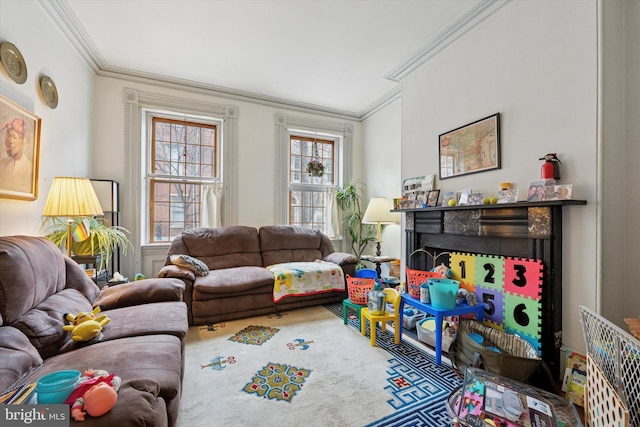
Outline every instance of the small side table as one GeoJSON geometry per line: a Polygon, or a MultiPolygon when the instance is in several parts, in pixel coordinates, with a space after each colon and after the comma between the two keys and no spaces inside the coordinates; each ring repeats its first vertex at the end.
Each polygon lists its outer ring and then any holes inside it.
{"type": "MultiPolygon", "coordinates": [[[[442,309],[434,307],[430,304],[421,302],[419,299],[414,298],[407,293],[403,293],[401,297],[399,309],[400,311],[400,325],[403,325],[404,307],[405,303],[428,313],[435,317],[436,322],[435,329],[435,356],[437,365],[441,365],[442,345],[442,327],[444,317],[448,316],[470,314],[474,314],[479,323],[483,321],[484,313],[484,307],[481,303],[475,306],[471,306],[466,303],[457,304],[455,308],[451,309],[442,309]]],[[[402,328],[400,328],[400,339],[402,335],[402,328]]]]}
{"type": "Polygon", "coordinates": [[[373,262],[376,266],[376,271],[378,275],[378,277],[381,277],[381,264],[384,263],[392,261],[396,259],[394,257],[384,256],[376,256],[362,255],[360,259],[364,261],[373,262]]]}

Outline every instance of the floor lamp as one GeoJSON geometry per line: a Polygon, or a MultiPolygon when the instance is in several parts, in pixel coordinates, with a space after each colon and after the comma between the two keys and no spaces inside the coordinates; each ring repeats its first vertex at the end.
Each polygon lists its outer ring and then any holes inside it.
{"type": "Polygon", "coordinates": [[[381,225],[392,224],[396,222],[395,219],[390,211],[390,206],[387,199],[384,197],[375,197],[370,200],[362,220],[362,224],[375,224],[377,228],[376,241],[376,256],[381,256],[381,225]]]}
{"type": "Polygon", "coordinates": [[[93,187],[89,179],[87,178],[55,177],[48,195],[43,214],[44,217],[67,217],[67,255],[71,258],[72,225],[75,217],[83,217],[104,215],[93,187]]]}

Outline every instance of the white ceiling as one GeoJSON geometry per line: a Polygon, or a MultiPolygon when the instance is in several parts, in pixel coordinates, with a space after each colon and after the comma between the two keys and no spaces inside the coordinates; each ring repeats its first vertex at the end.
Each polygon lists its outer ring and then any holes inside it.
{"type": "Polygon", "coordinates": [[[247,97],[265,102],[282,102],[295,106],[360,118],[399,94],[399,79],[430,58],[483,18],[491,8],[508,0],[90,0],[41,0],[41,3],[98,74],[123,76],[127,78],[150,78],[167,83],[174,83],[204,90],[213,90],[229,96],[247,97]]]}

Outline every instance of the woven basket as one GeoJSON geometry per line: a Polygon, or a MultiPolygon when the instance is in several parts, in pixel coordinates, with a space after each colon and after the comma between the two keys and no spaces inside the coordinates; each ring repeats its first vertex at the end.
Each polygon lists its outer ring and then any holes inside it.
{"type": "Polygon", "coordinates": [[[438,278],[442,277],[441,273],[410,269],[409,267],[406,267],[407,282],[409,295],[414,298],[420,299],[420,287],[422,283],[427,283],[429,278],[438,278]]]}
{"type": "Polygon", "coordinates": [[[363,305],[367,305],[367,292],[373,290],[376,281],[372,278],[360,278],[352,277],[347,274],[346,276],[348,292],[348,296],[349,300],[355,304],[363,305]]]}

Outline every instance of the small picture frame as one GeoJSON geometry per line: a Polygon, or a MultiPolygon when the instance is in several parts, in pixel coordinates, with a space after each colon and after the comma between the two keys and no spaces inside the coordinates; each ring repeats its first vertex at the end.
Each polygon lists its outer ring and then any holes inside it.
{"type": "Polygon", "coordinates": [[[440,190],[432,190],[428,192],[427,201],[427,206],[430,207],[434,207],[438,205],[438,201],[440,192],[440,190]]]}
{"type": "Polygon", "coordinates": [[[547,200],[546,197],[551,197],[548,195],[553,193],[553,188],[555,184],[555,180],[543,180],[539,181],[535,181],[531,182],[529,188],[526,202],[534,202],[538,201],[547,200]]]}
{"type": "Polygon", "coordinates": [[[553,193],[550,198],[543,199],[545,200],[570,200],[572,193],[572,183],[567,185],[555,185],[553,188],[553,193]]]}
{"type": "Polygon", "coordinates": [[[508,190],[500,190],[498,193],[498,199],[497,203],[499,204],[512,203],[516,203],[518,200],[519,190],[517,189],[510,189],[508,190]]]}
{"type": "Polygon", "coordinates": [[[479,192],[475,193],[472,193],[468,195],[468,205],[483,205],[484,203],[485,193],[483,192],[479,192]]]}
{"type": "Polygon", "coordinates": [[[457,192],[457,196],[458,202],[457,200],[458,205],[466,205],[468,204],[469,196],[472,192],[472,190],[470,189],[467,189],[457,192]]]}
{"type": "Polygon", "coordinates": [[[407,199],[403,199],[400,201],[400,205],[401,209],[412,209],[416,207],[415,202],[414,200],[407,199]]]}
{"type": "Polygon", "coordinates": [[[450,201],[452,200],[456,203],[457,203],[456,194],[454,191],[447,191],[443,193],[442,206],[450,206],[450,201]]]}

